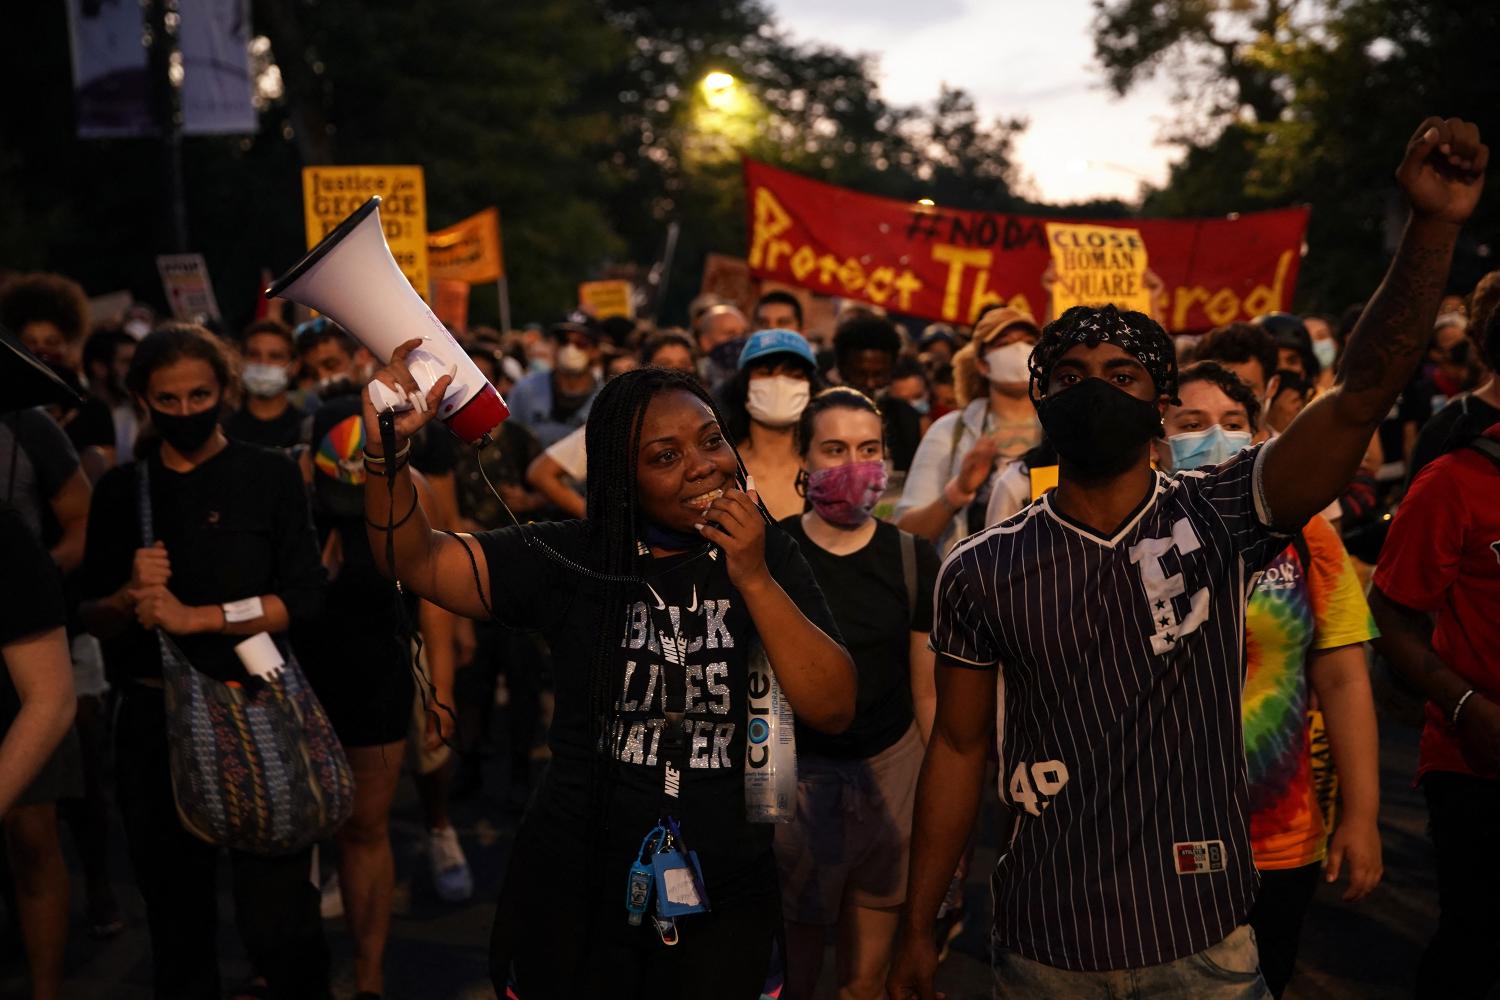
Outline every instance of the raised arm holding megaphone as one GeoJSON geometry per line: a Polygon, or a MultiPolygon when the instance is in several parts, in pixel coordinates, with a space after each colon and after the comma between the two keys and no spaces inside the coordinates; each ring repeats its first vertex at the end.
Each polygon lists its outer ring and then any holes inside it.
{"type": "MultiPolygon", "coordinates": [[[[509,413],[506,403],[406,279],[385,242],[379,214],[380,196],[374,196],[337,226],[300,261],[267,288],[267,298],[282,297],[322,312],[343,327],[383,363],[400,362],[403,378],[376,379],[369,384],[369,396],[376,412],[426,411],[430,407],[458,438],[470,444],[482,441],[509,413]]],[[[428,420],[408,417],[397,417],[396,430],[403,438],[428,420]]]]}

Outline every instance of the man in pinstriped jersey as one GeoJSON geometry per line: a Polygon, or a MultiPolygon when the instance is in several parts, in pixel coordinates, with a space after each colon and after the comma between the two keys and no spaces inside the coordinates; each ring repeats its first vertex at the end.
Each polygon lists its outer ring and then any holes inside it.
{"type": "Polygon", "coordinates": [[[1287,543],[1287,537],[1337,496],[1357,467],[1370,436],[1421,360],[1460,228],[1476,206],[1488,153],[1469,122],[1431,118],[1419,125],[1396,174],[1412,213],[1395,261],[1350,338],[1336,387],[1304,411],[1282,436],[1215,468],[1167,476],[1150,468],[1149,449],[1178,380],[1171,340],[1142,314],[1076,306],[1047,327],[1031,358],[1033,403],[1060,460],[1059,485],[1020,514],[965,541],[948,556],[937,583],[932,644],[938,655],[938,715],[919,786],[905,927],[889,982],[891,998],[931,998],[936,959],[931,930],[937,907],[977,811],[990,723],[998,732],[1002,795],[1016,819],[994,874],[996,988],[1008,996],[1155,996],[1257,998],[1267,995],[1246,918],[1258,884],[1248,841],[1247,786],[1240,717],[1245,598],[1255,576],[1287,543]]]}

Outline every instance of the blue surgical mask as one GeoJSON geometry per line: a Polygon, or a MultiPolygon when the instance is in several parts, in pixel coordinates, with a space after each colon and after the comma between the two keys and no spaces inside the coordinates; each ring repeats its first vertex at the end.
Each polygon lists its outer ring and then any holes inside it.
{"type": "Polygon", "coordinates": [[[1220,465],[1251,444],[1252,436],[1249,431],[1226,431],[1216,424],[1206,430],[1182,433],[1168,436],[1167,440],[1172,449],[1174,470],[1192,470],[1220,465]]]}
{"type": "Polygon", "coordinates": [[[1324,370],[1332,367],[1337,357],[1337,343],[1332,337],[1312,341],[1312,351],[1324,370]]]}
{"type": "Polygon", "coordinates": [[[930,398],[924,397],[918,399],[909,401],[909,404],[918,415],[925,416],[930,412],[930,398]]]}

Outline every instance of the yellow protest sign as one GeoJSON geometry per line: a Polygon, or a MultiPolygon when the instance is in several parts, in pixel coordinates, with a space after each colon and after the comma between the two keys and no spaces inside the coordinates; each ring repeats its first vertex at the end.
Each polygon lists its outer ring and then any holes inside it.
{"type": "Polygon", "coordinates": [[[429,271],[424,176],[420,166],[315,166],[302,169],[306,233],[309,247],[313,246],[345,218],[373,195],[381,196],[380,215],[386,241],[402,272],[425,300],[429,297],[429,271]]]}
{"type": "Polygon", "coordinates": [[[1049,490],[1055,488],[1059,481],[1059,466],[1054,464],[1029,468],[1031,499],[1036,500],[1049,490]]]}
{"type": "Polygon", "coordinates": [[[1114,304],[1117,308],[1151,313],[1152,296],[1145,283],[1147,249],[1138,229],[1048,222],[1045,226],[1056,277],[1052,292],[1054,318],[1073,306],[1114,304]]]}
{"type": "Polygon", "coordinates": [[[499,212],[492,207],[450,226],[428,234],[428,251],[431,274],[434,279],[457,280],[475,284],[497,281],[504,276],[504,265],[501,246],[499,212]]]}
{"type": "Polygon", "coordinates": [[[613,317],[625,317],[630,318],[634,316],[634,307],[631,283],[625,280],[582,282],[578,287],[579,301],[581,308],[587,313],[597,319],[605,319],[613,317]]]}

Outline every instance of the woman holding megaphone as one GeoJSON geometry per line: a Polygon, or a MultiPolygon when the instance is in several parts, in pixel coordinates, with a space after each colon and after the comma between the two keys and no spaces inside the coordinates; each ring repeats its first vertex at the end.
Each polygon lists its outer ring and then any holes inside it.
{"type": "MultiPolygon", "coordinates": [[[[381,568],[417,595],[459,614],[543,632],[556,662],[556,712],[549,737],[553,761],[518,830],[492,936],[492,973],[497,993],[528,999],[583,996],[759,997],[782,924],[770,827],[746,820],[744,771],[749,723],[749,659],[761,647],[801,724],[831,733],[845,728],[854,714],[855,673],[809,567],[788,535],[772,530],[707,393],[691,375],[649,367],[618,376],[597,396],[585,436],[590,471],[584,520],[513,526],[471,535],[433,531],[417,503],[406,461],[411,436],[432,418],[449,380],[440,378],[418,407],[382,418],[365,392],[369,472],[364,497],[372,549],[381,568]]],[[[421,396],[404,360],[420,341],[403,344],[375,380],[421,396]]]]}

